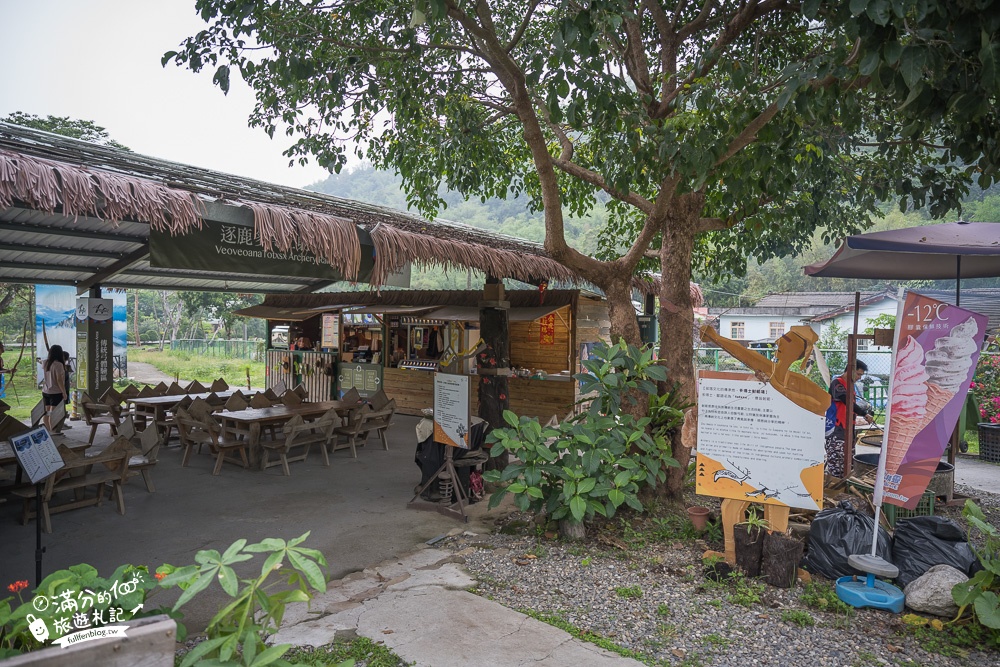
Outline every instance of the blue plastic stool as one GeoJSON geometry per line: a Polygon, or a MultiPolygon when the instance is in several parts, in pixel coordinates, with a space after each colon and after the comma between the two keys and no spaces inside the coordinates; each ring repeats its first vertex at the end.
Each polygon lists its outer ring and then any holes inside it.
{"type": "Polygon", "coordinates": [[[841,577],[836,582],[836,593],[843,602],[856,608],[869,607],[886,610],[900,614],[904,608],[905,596],[899,588],[893,585],[876,579],[876,575],[891,578],[898,576],[898,568],[880,557],[864,554],[848,556],[848,562],[850,566],[867,574],[866,578],[863,582],[856,576],[841,577]]]}

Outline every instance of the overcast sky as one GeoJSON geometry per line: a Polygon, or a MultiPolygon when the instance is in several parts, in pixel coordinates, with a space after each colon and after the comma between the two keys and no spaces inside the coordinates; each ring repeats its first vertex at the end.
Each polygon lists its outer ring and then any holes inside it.
{"type": "Polygon", "coordinates": [[[235,75],[227,97],[211,81],[212,71],[197,75],[173,65],[160,66],[161,55],[204,27],[194,8],[194,0],[0,0],[0,117],[17,110],[41,116],[54,115],[90,120],[106,128],[111,137],[138,153],[281,184],[301,187],[325,178],[326,171],[314,165],[290,168],[281,153],[292,141],[283,135],[270,140],[262,130],[249,128],[246,121],[253,107],[253,96],[248,87],[235,75]]]}

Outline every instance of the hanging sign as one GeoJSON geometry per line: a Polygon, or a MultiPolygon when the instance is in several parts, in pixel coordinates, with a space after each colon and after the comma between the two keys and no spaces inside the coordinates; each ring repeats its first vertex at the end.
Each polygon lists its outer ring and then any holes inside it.
{"type": "Polygon", "coordinates": [[[555,313],[551,313],[539,319],[540,327],[540,332],[539,343],[542,345],[553,345],[555,341],[555,313]]]}
{"type": "Polygon", "coordinates": [[[821,509],[823,493],[824,439],[824,418],[794,402],[771,385],[748,374],[702,371],[699,382],[696,494],[814,510],[821,509]]]}
{"type": "Polygon", "coordinates": [[[938,465],[962,410],[983,345],[988,317],[909,291],[897,321],[894,370],[890,387],[889,423],[884,439],[885,473],[883,477],[884,502],[915,510],[938,465]]]}

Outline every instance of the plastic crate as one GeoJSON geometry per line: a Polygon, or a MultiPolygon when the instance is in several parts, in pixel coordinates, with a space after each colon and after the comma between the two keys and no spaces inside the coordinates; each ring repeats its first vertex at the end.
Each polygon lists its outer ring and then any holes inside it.
{"type": "MultiPolygon", "coordinates": [[[[933,516],[934,512],[935,496],[934,492],[929,490],[924,493],[920,501],[915,508],[911,510],[888,503],[883,503],[882,508],[882,512],[891,527],[895,528],[897,521],[908,518],[919,516],[933,516]]],[[[870,485],[848,480],[847,485],[857,489],[862,492],[871,495],[874,493],[874,488],[870,485]]]]}
{"type": "Polygon", "coordinates": [[[979,444],[979,457],[986,461],[1000,463],[1000,425],[985,423],[978,424],[979,444]]]}

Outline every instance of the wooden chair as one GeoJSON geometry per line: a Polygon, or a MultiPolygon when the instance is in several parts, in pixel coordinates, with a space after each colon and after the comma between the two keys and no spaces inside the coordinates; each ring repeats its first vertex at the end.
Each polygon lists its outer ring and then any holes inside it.
{"type": "Polygon", "coordinates": [[[141,476],[149,493],[155,492],[155,487],[151,478],[151,470],[158,462],[158,454],[161,443],[154,429],[146,429],[141,432],[139,447],[132,450],[132,454],[128,460],[128,477],[132,477],[137,471],[141,476]]]}
{"type": "Polygon", "coordinates": [[[93,400],[87,393],[82,393],[80,402],[86,424],[91,427],[90,436],[88,442],[92,445],[99,425],[108,425],[112,436],[117,435],[117,429],[120,424],[120,411],[105,404],[93,400]]]}
{"type": "Polygon", "coordinates": [[[140,390],[138,386],[131,384],[129,384],[124,387],[120,393],[123,399],[134,398],[139,396],[140,390]]]}
{"type": "Polygon", "coordinates": [[[355,387],[351,387],[350,389],[345,392],[341,400],[347,403],[353,404],[360,403],[362,399],[359,392],[355,387]]]}
{"type": "Polygon", "coordinates": [[[302,404],[303,400],[298,394],[293,391],[286,391],[281,397],[281,401],[283,405],[291,407],[297,406],[302,404]]]}
{"type": "Polygon", "coordinates": [[[213,408],[213,410],[217,411],[222,409],[225,403],[225,399],[224,399],[219,396],[214,392],[211,392],[204,400],[208,402],[213,408]]]}
{"type": "Polygon", "coordinates": [[[297,395],[304,401],[308,398],[309,392],[302,383],[300,383],[294,387],[292,391],[297,395]]]}
{"type": "Polygon", "coordinates": [[[152,388],[154,396],[162,396],[167,394],[169,387],[162,381],[152,388]]]}
{"type": "MultiPolygon", "coordinates": [[[[336,434],[345,438],[346,445],[351,448],[352,454],[356,459],[356,447],[365,445],[369,436],[373,433],[377,434],[383,446],[384,450],[388,451],[386,432],[392,424],[391,420],[394,415],[396,407],[395,400],[391,399],[381,410],[373,410],[369,405],[363,405],[351,411],[346,423],[335,429],[336,434]]],[[[335,443],[334,450],[341,447],[335,443]]]]}
{"type": "Polygon", "coordinates": [[[282,429],[284,438],[262,444],[263,454],[263,469],[281,464],[285,476],[290,476],[289,463],[306,460],[312,445],[319,444],[325,466],[330,467],[327,446],[334,435],[334,429],[341,425],[341,421],[335,410],[329,410],[318,420],[306,423],[301,416],[297,415],[287,422],[282,429]],[[288,457],[290,450],[303,447],[303,453],[294,457],[288,457]],[[270,451],[278,454],[278,460],[270,461],[270,451]]]}
{"type": "Polygon", "coordinates": [[[214,411],[214,406],[206,400],[199,397],[192,400],[189,406],[186,407],[187,412],[196,419],[203,420],[206,418],[211,416],[214,411]]]}
{"type": "Polygon", "coordinates": [[[287,389],[287,384],[283,381],[278,381],[270,390],[275,394],[275,398],[279,396],[284,393],[287,389]]]}
{"type": "Polygon", "coordinates": [[[187,393],[184,388],[176,382],[172,382],[169,386],[166,391],[166,395],[182,395],[187,393]]]}
{"type": "Polygon", "coordinates": [[[177,423],[184,449],[182,461],[182,467],[186,467],[190,458],[191,450],[196,446],[208,445],[217,458],[212,475],[217,476],[220,472],[224,462],[241,463],[244,469],[249,467],[246,449],[247,443],[242,440],[229,438],[224,435],[222,428],[211,416],[204,420],[196,419],[185,410],[177,413],[177,423]],[[241,460],[227,457],[238,453],[241,460]]]}
{"type": "Polygon", "coordinates": [[[380,388],[376,393],[369,397],[368,404],[375,410],[381,410],[387,406],[390,400],[383,388],[380,388]]]}
{"type": "Polygon", "coordinates": [[[138,398],[144,398],[151,397],[157,395],[155,390],[152,386],[148,385],[144,385],[139,391],[137,395],[138,398]]]}
{"type": "MultiPolygon", "coordinates": [[[[74,452],[68,448],[60,446],[59,451],[64,463],[64,467],[46,479],[43,485],[41,510],[43,531],[52,533],[51,514],[92,505],[100,506],[103,502],[105,483],[112,482],[112,497],[116,498],[119,515],[125,515],[124,496],[122,486],[128,471],[128,460],[131,450],[128,439],[119,437],[99,455],[89,457],[74,452]],[[57,505],[52,504],[53,494],[73,490],[74,500],[57,505]],[[93,486],[98,491],[94,497],[87,497],[86,489],[93,486]],[[105,464],[95,470],[95,464],[105,464]]],[[[35,514],[34,510],[36,493],[35,486],[28,486],[11,492],[24,500],[22,521],[25,525],[35,514]]]]}
{"type": "Polygon", "coordinates": [[[169,442],[173,429],[177,427],[176,420],[176,413],[178,409],[187,409],[193,401],[190,397],[185,395],[179,401],[171,413],[166,414],[164,418],[156,422],[156,429],[160,436],[163,443],[169,442]]]}
{"type": "Polygon", "coordinates": [[[227,411],[241,411],[248,408],[249,404],[245,398],[241,393],[236,392],[228,399],[224,405],[224,409],[227,411]]]}
{"type": "Polygon", "coordinates": [[[110,407],[113,406],[121,406],[125,397],[112,386],[108,388],[100,398],[100,402],[110,407]]]}
{"type": "MultiPolygon", "coordinates": [[[[263,393],[267,398],[276,403],[280,401],[279,394],[272,388],[267,388],[263,393]]],[[[281,383],[280,386],[284,388],[284,383],[281,383]]]]}
{"type": "Polygon", "coordinates": [[[258,409],[272,407],[273,401],[264,393],[257,392],[250,400],[249,404],[251,408],[258,409]]]}
{"type": "Polygon", "coordinates": [[[202,384],[196,380],[189,383],[186,389],[186,393],[192,394],[203,393],[207,391],[206,387],[202,384]]]}
{"type": "Polygon", "coordinates": [[[228,390],[229,386],[224,379],[220,377],[214,381],[211,385],[210,390],[214,392],[223,392],[228,390]]]}

